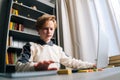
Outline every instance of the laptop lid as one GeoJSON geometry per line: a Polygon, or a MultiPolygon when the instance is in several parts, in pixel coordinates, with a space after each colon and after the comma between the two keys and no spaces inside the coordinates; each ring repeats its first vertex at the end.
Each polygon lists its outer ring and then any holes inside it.
{"type": "Polygon", "coordinates": [[[103,68],[107,67],[109,62],[108,53],[108,49],[109,45],[108,47],[108,41],[107,36],[104,34],[105,33],[100,30],[99,31],[99,35],[98,38],[99,36],[98,41],[98,49],[97,56],[97,60],[96,65],[97,63],[97,68],[103,68]]]}

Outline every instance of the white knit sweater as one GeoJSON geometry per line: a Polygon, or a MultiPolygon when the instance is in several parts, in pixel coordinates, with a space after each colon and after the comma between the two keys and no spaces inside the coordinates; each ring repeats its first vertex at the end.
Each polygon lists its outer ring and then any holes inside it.
{"type": "Polygon", "coordinates": [[[55,62],[55,63],[50,64],[49,68],[50,66],[50,68],[55,67],[58,69],[60,68],[60,64],[62,64],[67,67],[79,69],[77,68],[88,68],[93,66],[93,63],[90,63],[79,60],[66,56],[65,52],[62,50],[62,48],[54,44],[52,45],[54,46],[46,45],[41,45],[36,43],[30,42],[30,50],[29,54],[30,52],[30,57],[27,62],[24,62],[24,63],[20,61],[17,61],[16,66],[16,70],[19,71],[35,71],[34,66],[34,64],[40,61],[44,61],[45,59],[45,61],[49,60],[47,61],[51,60],[55,62]]]}

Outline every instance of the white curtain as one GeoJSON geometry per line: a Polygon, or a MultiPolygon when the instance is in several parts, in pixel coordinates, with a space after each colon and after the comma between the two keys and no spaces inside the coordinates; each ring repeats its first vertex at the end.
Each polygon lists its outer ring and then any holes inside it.
{"type": "Polygon", "coordinates": [[[108,25],[106,31],[110,34],[108,35],[109,37],[109,42],[110,46],[109,51],[109,56],[120,55],[120,0],[114,0],[116,1],[112,0],[107,0],[108,8],[110,15],[110,22],[109,27],[108,25]]]}
{"type": "MultiPolygon", "coordinates": [[[[108,1],[106,0],[57,0],[58,2],[57,7],[58,9],[57,13],[59,21],[61,25],[59,25],[59,29],[61,26],[62,28],[59,33],[60,33],[62,29],[63,33],[63,37],[62,35],[64,45],[63,43],[64,50],[67,54],[76,58],[82,59],[82,60],[94,62],[96,58],[97,54],[98,46],[98,34],[99,30],[97,29],[102,29],[103,33],[104,33],[108,36],[109,40],[110,47],[109,50],[109,55],[116,55],[120,53],[120,45],[119,46],[120,39],[119,40],[120,36],[119,35],[115,36],[117,34],[115,30],[113,30],[113,27],[116,27],[112,25],[115,23],[111,21],[113,20],[112,16],[113,17],[110,11],[111,9],[108,1]],[[118,42],[119,44],[117,44],[118,42]]],[[[119,32],[118,30],[117,32],[119,32]]],[[[60,36],[59,38],[61,38],[60,36]]]]}

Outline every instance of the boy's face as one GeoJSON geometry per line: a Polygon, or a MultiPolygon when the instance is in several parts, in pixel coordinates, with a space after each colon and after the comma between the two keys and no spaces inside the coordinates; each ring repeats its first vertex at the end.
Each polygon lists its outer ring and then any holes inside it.
{"type": "Polygon", "coordinates": [[[44,25],[42,29],[39,29],[38,34],[39,34],[41,39],[47,43],[50,41],[54,34],[55,28],[53,21],[47,21],[44,25]]]}

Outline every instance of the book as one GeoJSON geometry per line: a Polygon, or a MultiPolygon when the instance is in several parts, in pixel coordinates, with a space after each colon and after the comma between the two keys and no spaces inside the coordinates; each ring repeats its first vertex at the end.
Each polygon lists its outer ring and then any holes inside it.
{"type": "Polygon", "coordinates": [[[10,22],[9,26],[9,30],[12,30],[13,24],[13,22],[10,22]]]}
{"type": "Polygon", "coordinates": [[[8,55],[8,53],[6,53],[6,64],[9,64],[8,55]]]}
{"type": "Polygon", "coordinates": [[[19,41],[15,40],[13,42],[13,46],[15,47],[19,47],[19,41]]]}
{"type": "Polygon", "coordinates": [[[17,52],[8,52],[6,55],[6,64],[15,64],[17,60],[17,52]]]}
{"type": "Polygon", "coordinates": [[[109,57],[110,62],[111,61],[114,60],[116,60],[120,59],[120,55],[115,55],[117,56],[113,56],[109,57]]]}
{"type": "Polygon", "coordinates": [[[114,60],[110,61],[110,65],[111,64],[119,63],[120,65],[120,59],[116,60],[114,60]]]}
{"type": "Polygon", "coordinates": [[[8,42],[8,46],[13,46],[13,37],[11,36],[9,36],[8,42]]]}

